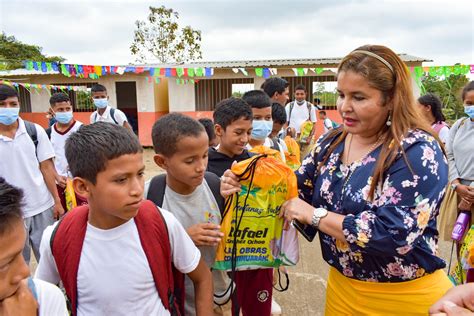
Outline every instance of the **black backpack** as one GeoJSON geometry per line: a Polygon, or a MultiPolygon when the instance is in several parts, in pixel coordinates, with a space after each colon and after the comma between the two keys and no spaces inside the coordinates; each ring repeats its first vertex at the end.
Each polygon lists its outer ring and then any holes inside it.
{"type": "MultiPolygon", "coordinates": [[[[146,199],[150,200],[155,203],[158,207],[162,207],[163,204],[166,185],[166,174],[161,174],[152,178],[150,184],[146,199]]],[[[220,178],[216,174],[206,171],[204,177],[217,203],[217,204],[222,216],[225,206],[224,198],[220,194],[220,178]]]]}
{"type": "Polygon", "coordinates": [[[38,140],[36,127],[34,123],[24,120],[24,122],[27,133],[33,142],[33,143],[35,147],[35,153],[37,153],[38,140]]]}

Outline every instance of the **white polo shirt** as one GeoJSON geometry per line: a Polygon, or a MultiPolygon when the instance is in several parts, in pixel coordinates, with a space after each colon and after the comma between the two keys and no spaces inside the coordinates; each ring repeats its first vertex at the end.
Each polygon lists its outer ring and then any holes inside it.
{"type": "MultiPolygon", "coordinates": [[[[107,106],[103,115],[100,115],[97,110],[92,113],[90,117],[90,124],[101,121],[116,124],[110,113],[111,107],[107,106]]],[[[126,121],[127,123],[127,119],[125,114],[120,110],[116,108],[114,108],[114,117],[117,122],[118,125],[123,126],[126,121]]]]}
{"type": "Polygon", "coordinates": [[[39,163],[54,157],[54,151],[45,131],[41,126],[35,124],[38,142],[35,155],[35,146],[31,138],[28,134],[23,120],[19,117],[18,122],[20,123],[13,139],[0,134],[0,176],[4,178],[7,182],[23,190],[25,206],[23,208],[24,218],[32,217],[50,208],[54,205],[54,201],[46,185],[42,174],[39,167],[39,163]]]}
{"type": "Polygon", "coordinates": [[[55,160],[54,162],[57,173],[62,176],[68,176],[68,163],[65,154],[65,144],[70,135],[77,131],[83,123],[76,121],[65,131],[61,132],[57,130],[57,126],[55,123],[51,128],[51,142],[53,146],[55,154],[55,160]]]}
{"type": "Polygon", "coordinates": [[[313,123],[317,121],[316,114],[316,108],[311,103],[310,107],[311,111],[308,111],[307,101],[304,102],[303,105],[298,105],[294,100],[294,105],[291,112],[291,118],[290,115],[290,110],[291,102],[286,105],[285,107],[287,118],[289,121],[289,127],[296,129],[296,133],[300,133],[302,123],[310,119],[313,123]]]}

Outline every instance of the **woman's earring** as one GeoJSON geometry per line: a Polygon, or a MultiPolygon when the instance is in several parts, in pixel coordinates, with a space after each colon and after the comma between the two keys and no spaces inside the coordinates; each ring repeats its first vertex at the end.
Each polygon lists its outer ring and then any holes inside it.
{"type": "Polygon", "coordinates": [[[389,113],[389,116],[386,122],[386,124],[389,128],[392,124],[391,117],[391,113],[389,113]]]}

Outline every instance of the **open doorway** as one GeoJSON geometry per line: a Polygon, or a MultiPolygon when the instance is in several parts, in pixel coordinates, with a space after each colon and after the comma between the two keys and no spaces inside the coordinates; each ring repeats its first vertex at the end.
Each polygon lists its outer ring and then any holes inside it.
{"type": "Polygon", "coordinates": [[[124,81],[122,82],[116,82],[116,90],[117,108],[123,111],[127,117],[128,121],[132,128],[135,133],[138,134],[138,113],[136,85],[136,81],[124,81]]]}

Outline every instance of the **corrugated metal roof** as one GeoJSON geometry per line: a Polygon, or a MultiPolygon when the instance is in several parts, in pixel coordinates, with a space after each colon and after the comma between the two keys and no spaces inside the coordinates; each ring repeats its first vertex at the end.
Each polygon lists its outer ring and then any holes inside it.
{"type": "MultiPolygon", "coordinates": [[[[231,61],[211,61],[207,62],[203,61],[192,62],[187,64],[146,64],[141,66],[156,67],[181,67],[185,68],[196,67],[225,68],[243,68],[266,67],[272,68],[306,66],[329,65],[338,65],[342,59],[342,57],[333,57],[331,58],[308,58],[286,59],[251,60],[231,61]]],[[[406,54],[399,54],[399,57],[405,62],[432,62],[429,59],[406,54]]]]}
{"type": "MultiPolygon", "coordinates": [[[[321,66],[338,65],[342,59],[342,57],[335,57],[333,58],[308,58],[286,59],[251,60],[231,61],[199,61],[186,64],[148,64],[124,65],[123,67],[131,66],[152,67],[169,68],[180,67],[184,68],[203,67],[227,69],[236,68],[245,68],[266,67],[270,68],[295,67],[305,67],[323,65],[321,66]]],[[[44,72],[35,70],[19,69],[14,70],[0,71],[0,77],[36,75],[50,75],[61,74],[57,71],[52,71],[44,72]]],[[[432,62],[432,60],[407,54],[399,54],[400,58],[405,62],[432,62]]]]}

